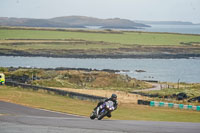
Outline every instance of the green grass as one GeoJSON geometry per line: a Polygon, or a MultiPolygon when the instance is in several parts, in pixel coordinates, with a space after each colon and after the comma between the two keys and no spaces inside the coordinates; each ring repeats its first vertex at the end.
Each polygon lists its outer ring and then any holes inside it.
{"type": "Polygon", "coordinates": [[[196,83],[197,84],[180,84],[180,87],[178,88],[167,88],[160,90],[150,91],[146,93],[153,94],[158,94],[162,96],[177,94],[182,92],[187,94],[190,98],[200,96],[200,84],[196,83]]]}
{"type": "MultiPolygon", "coordinates": [[[[71,70],[67,70],[57,71],[53,70],[33,69],[18,69],[14,71],[9,71],[5,72],[7,78],[12,77],[17,77],[17,79],[22,79],[25,75],[28,81],[30,82],[27,83],[41,86],[54,87],[76,88],[88,88],[93,89],[91,88],[100,89],[105,89],[109,90],[112,88],[113,90],[132,91],[136,89],[148,88],[152,86],[150,85],[145,82],[134,79],[123,75],[112,73],[101,71],[93,71],[87,72],[89,71],[71,70]],[[31,81],[32,76],[32,73],[34,77],[35,76],[37,75],[38,80],[31,81]]],[[[6,68],[0,67],[0,71],[2,70],[6,71],[6,68]]]]}
{"type": "Polygon", "coordinates": [[[141,57],[145,57],[148,55],[157,55],[157,58],[160,58],[160,55],[169,58],[164,54],[175,54],[180,56],[185,55],[191,58],[191,55],[200,54],[200,35],[173,34],[163,33],[132,32],[128,32],[112,33],[95,32],[83,31],[73,31],[69,30],[63,31],[58,31],[43,29],[45,30],[33,29],[4,29],[0,28],[0,53],[3,55],[26,56],[36,56],[69,57],[78,57],[76,56],[82,57],[82,55],[86,56],[95,57],[102,57],[102,55],[106,57],[119,57],[140,55],[141,57]]]}
{"type": "Polygon", "coordinates": [[[154,98],[152,99],[156,101],[171,102],[181,104],[186,104],[187,106],[187,104],[199,106],[200,104],[196,101],[188,102],[189,99],[194,98],[200,96],[200,84],[198,83],[191,84],[187,83],[181,83],[179,88],[176,87],[178,86],[171,88],[165,88],[161,90],[157,90],[144,92],[142,93],[153,94],[157,94],[161,96],[162,97],[166,96],[170,96],[172,97],[168,99],[162,98],[154,98]],[[178,94],[180,93],[185,93],[188,97],[187,99],[183,100],[177,100],[175,96],[173,99],[173,94],[178,94]]]}
{"type": "MultiPolygon", "coordinates": [[[[0,48],[11,49],[20,50],[24,50],[33,49],[35,50],[40,49],[59,50],[70,50],[74,49],[79,50],[96,49],[105,49],[118,48],[122,45],[116,44],[103,45],[99,44],[86,44],[82,43],[78,44],[57,44],[52,42],[52,44],[40,44],[42,43],[34,44],[28,44],[12,45],[6,45],[8,44],[1,45],[0,43],[0,48]]],[[[128,48],[130,46],[123,46],[128,48]]]]}
{"type": "Polygon", "coordinates": [[[82,39],[90,41],[102,41],[114,43],[127,44],[131,44],[136,45],[134,44],[145,45],[180,45],[181,42],[187,43],[192,42],[200,42],[200,36],[195,35],[191,35],[171,34],[152,33],[132,32],[124,32],[123,34],[101,33],[97,33],[77,32],[55,31],[32,30],[10,30],[0,29],[0,39],[11,39],[9,38],[16,39],[82,39]]]}
{"type": "MultiPolygon", "coordinates": [[[[28,106],[33,107],[40,108],[57,111],[80,115],[88,117],[92,110],[96,105],[96,103],[88,101],[83,101],[75,99],[72,99],[65,96],[65,97],[53,94],[50,94],[43,91],[35,91],[23,89],[21,88],[4,86],[0,86],[0,100],[8,101],[11,102],[28,106]]],[[[200,122],[200,112],[183,110],[164,108],[154,108],[147,106],[142,106],[130,104],[122,104],[124,105],[119,105],[118,109],[112,113],[112,119],[127,120],[139,120],[160,121],[167,121],[188,122],[200,122]]]]}
{"type": "Polygon", "coordinates": [[[49,109],[50,110],[62,112],[66,112],[71,114],[75,114],[79,115],[88,116],[92,109],[96,104],[97,103],[87,101],[83,101],[75,99],[72,99],[66,96],[66,97],[61,96],[49,93],[42,91],[36,91],[24,89],[16,87],[0,86],[0,100],[8,101],[28,106],[39,108],[49,109]]]}
{"type": "Polygon", "coordinates": [[[121,105],[119,109],[115,112],[113,112],[114,119],[131,120],[136,120],[155,121],[167,121],[186,122],[200,122],[200,116],[199,118],[200,112],[191,111],[175,109],[166,108],[158,107],[153,107],[137,105],[121,105]],[[195,118],[196,117],[198,118],[195,118]]]}

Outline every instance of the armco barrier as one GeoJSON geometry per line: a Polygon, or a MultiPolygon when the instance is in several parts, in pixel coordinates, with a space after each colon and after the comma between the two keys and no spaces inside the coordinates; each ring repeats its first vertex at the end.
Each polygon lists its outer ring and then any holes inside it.
{"type": "Polygon", "coordinates": [[[34,86],[29,84],[25,84],[12,81],[8,81],[7,80],[6,85],[11,86],[19,86],[23,88],[28,89],[39,90],[39,89],[48,91],[49,92],[54,92],[56,94],[64,96],[68,96],[72,98],[76,98],[82,100],[100,101],[104,100],[105,99],[107,98],[105,97],[96,96],[92,95],[84,94],[73,92],[62,90],[51,88],[44,87],[38,86],[34,86]]]}
{"type": "MultiPolygon", "coordinates": [[[[154,101],[150,101],[149,104],[151,107],[166,107],[175,108],[184,109],[193,110],[200,111],[200,106],[194,106],[190,105],[178,104],[170,103],[160,102],[154,101]]],[[[140,101],[142,101],[141,99],[140,101]]]]}

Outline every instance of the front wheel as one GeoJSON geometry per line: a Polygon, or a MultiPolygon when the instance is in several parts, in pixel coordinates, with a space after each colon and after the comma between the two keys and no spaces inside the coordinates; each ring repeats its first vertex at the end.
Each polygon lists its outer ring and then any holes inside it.
{"type": "Polygon", "coordinates": [[[98,120],[100,120],[106,116],[107,112],[106,110],[105,112],[103,112],[98,116],[98,120]]]}

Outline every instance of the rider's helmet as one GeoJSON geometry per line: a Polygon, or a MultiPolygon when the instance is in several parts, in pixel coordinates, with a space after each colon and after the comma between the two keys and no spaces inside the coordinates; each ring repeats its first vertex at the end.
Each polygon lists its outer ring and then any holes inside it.
{"type": "Polygon", "coordinates": [[[111,97],[112,100],[115,101],[117,100],[117,95],[116,94],[112,94],[111,97]]]}

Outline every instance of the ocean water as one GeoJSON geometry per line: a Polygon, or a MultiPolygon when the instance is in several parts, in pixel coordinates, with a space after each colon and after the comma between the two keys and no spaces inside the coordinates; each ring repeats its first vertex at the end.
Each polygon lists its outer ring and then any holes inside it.
{"type": "Polygon", "coordinates": [[[190,34],[200,34],[200,25],[150,25],[151,27],[144,28],[142,29],[137,29],[133,31],[140,31],[155,32],[164,32],[175,33],[190,34]]]}
{"type": "Polygon", "coordinates": [[[124,74],[142,80],[153,80],[171,82],[178,82],[178,80],[181,82],[196,83],[200,83],[200,58],[190,59],[88,59],[66,58],[59,58],[37,57],[22,57],[4,56],[0,56],[0,67],[25,67],[48,68],[65,67],[70,68],[83,68],[100,69],[98,70],[105,69],[109,69],[118,70],[122,71],[119,73],[124,74]],[[143,70],[146,72],[137,72],[137,70],[143,70]]]}

